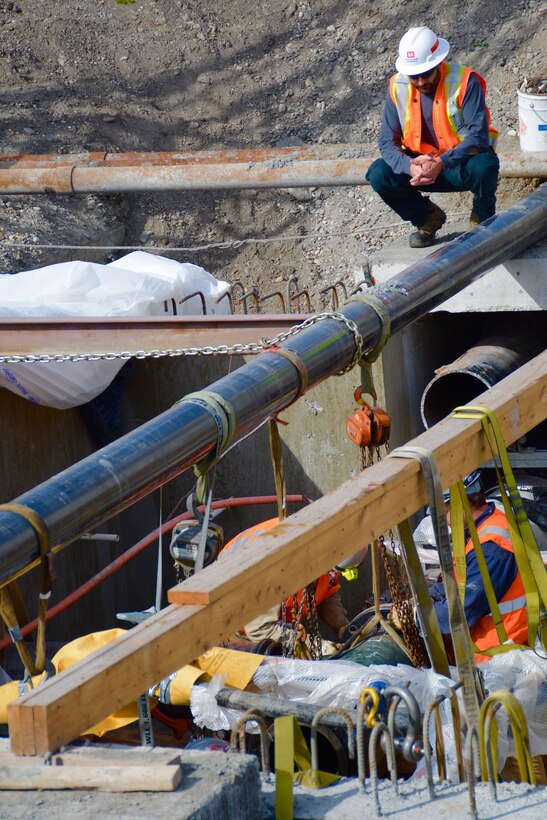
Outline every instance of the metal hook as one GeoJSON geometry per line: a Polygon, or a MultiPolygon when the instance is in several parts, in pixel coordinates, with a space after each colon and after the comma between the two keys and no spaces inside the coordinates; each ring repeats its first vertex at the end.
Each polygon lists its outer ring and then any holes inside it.
{"type": "Polygon", "coordinates": [[[380,694],[374,687],[367,687],[361,692],[357,714],[357,756],[359,788],[362,793],[366,793],[366,778],[364,744],[364,727],[371,728],[375,725],[380,699],[380,694]],[[365,711],[369,706],[373,707],[367,711],[365,718],[365,711]]]}
{"type": "Polygon", "coordinates": [[[234,314],[233,286],[234,285],[229,285],[229,289],[225,291],[226,292],[213,301],[215,305],[219,305],[221,301],[226,298],[228,300],[229,306],[230,314],[234,314]]]}
{"type": "Polygon", "coordinates": [[[286,314],[286,306],[285,299],[281,291],[275,291],[265,295],[261,297],[259,295],[260,302],[265,301],[275,296],[279,298],[281,305],[282,312],[286,314]]]}
{"type": "Polygon", "coordinates": [[[345,721],[347,726],[348,746],[348,754],[350,759],[355,759],[354,723],[347,711],[340,707],[332,706],[328,706],[319,710],[314,716],[311,725],[311,738],[310,742],[311,748],[311,765],[313,773],[318,770],[317,727],[320,717],[326,714],[335,713],[341,716],[345,721]]]}
{"type": "Polygon", "coordinates": [[[243,305],[243,314],[248,314],[247,300],[250,296],[253,298],[256,312],[260,312],[260,305],[258,293],[256,288],[254,288],[249,291],[242,293],[239,302],[243,305]]]}
{"type": "Polygon", "coordinates": [[[266,723],[263,714],[259,710],[251,708],[245,712],[232,728],[230,740],[230,749],[233,753],[238,751],[238,738],[239,740],[239,751],[245,754],[245,725],[249,722],[255,721],[258,725],[260,730],[260,742],[261,766],[263,774],[268,774],[270,770],[267,759],[268,737],[266,723]]]}
{"type": "Polygon", "coordinates": [[[206,302],[204,294],[200,291],[196,291],[178,300],[178,303],[181,304],[197,296],[199,297],[201,302],[202,308],[202,314],[207,316],[206,302]]]}
{"type": "Polygon", "coordinates": [[[287,281],[287,295],[289,314],[291,311],[291,304],[293,297],[291,294],[291,287],[294,286],[295,291],[298,291],[298,283],[297,276],[294,274],[289,277],[287,281]]]}
{"type": "Polygon", "coordinates": [[[235,280],[231,285],[232,300],[235,313],[235,306],[238,304],[242,304],[245,312],[246,312],[246,303],[247,302],[243,303],[241,296],[239,300],[236,299],[236,293],[235,295],[236,288],[240,288],[242,296],[246,292],[243,284],[240,280],[235,280]]]}
{"type": "Polygon", "coordinates": [[[388,766],[390,771],[391,781],[397,795],[398,793],[397,771],[396,766],[395,751],[393,743],[393,738],[388,727],[385,723],[379,722],[374,727],[371,733],[369,744],[369,755],[371,786],[372,793],[374,797],[377,815],[382,815],[378,792],[378,779],[376,755],[377,740],[380,736],[383,741],[382,746],[386,754],[388,766]],[[387,736],[387,740],[383,739],[387,736]]]}
{"type": "Polygon", "coordinates": [[[393,699],[389,709],[388,720],[388,724],[391,735],[395,747],[400,748],[405,759],[413,763],[422,756],[422,745],[417,743],[420,731],[421,714],[419,705],[416,699],[407,687],[399,686],[389,686],[384,690],[383,694],[386,700],[393,699]],[[395,738],[395,730],[394,726],[395,714],[402,699],[408,710],[409,722],[404,740],[400,738],[395,738]]]}
{"type": "Polygon", "coordinates": [[[343,280],[340,279],[335,282],[334,281],[334,286],[335,290],[339,285],[343,293],[343,297],[344,301],[347,301],[347,289],[345,284],[343,280]]]}
{"type": "Polygon", "coordinates": [[[436,731],[436,746],[439,781],[446,779],[446,763],[444,741],[439,706],[449,698],[451,707],[454,739],[455,744],[459,779],[462,783],[464,779],[463,760],[461,741],[461,720],[456,691],[463,685],[459,682],[452,687],[449,694],[445,693],[441,694],[431,703],[427,707],[424,713],[422,728],[424,755],[430,798],[435,799],[431,753],[431,745],[429,739],[429,725],[431,714],[435,711],[436,731]]]}
{"type": "Polygon", "coordinates": [[[332,284],[327,286],[318,292],[322,295],[326,293],[331,292],[331,308],[333,311],[337,310],[339,305],[338,296],[336,289],[336,285],[332,284]]]}
{"type": "Polygon", "coordinates": [[[296,300],[296,312],[300,313],[301,310],[300,305],[300,297],[303,296],[305,297],[307,312],[310,313],[312,312],[311,301],[308,290],[306,289],[302,289],[293,295],[292,300],[296,300]]]}

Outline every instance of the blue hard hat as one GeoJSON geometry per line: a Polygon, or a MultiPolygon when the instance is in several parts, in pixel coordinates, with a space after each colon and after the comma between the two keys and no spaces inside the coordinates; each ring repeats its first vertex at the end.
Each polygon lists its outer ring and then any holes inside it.
{"type": "MultiPolygon", "coordinates": [[[[463,484],[467,495],[469,496],[481,491],[482,491],[482,482],[481,475],[479,470],[475,470],[463,478],[463,484]]],[[[443,494],[443,499],[446,504],[450,501],[450,490],[446,490],[443,494]]]]}

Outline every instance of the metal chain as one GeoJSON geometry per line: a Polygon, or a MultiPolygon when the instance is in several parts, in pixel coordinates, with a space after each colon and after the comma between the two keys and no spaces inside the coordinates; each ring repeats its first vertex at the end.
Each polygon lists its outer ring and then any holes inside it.
{"type": "Polygon", "coordinates": [[[286,606],[286,601],[284,600],[281,605],[282,627],[282,653],[283,657],[293,658],[294,656],[297,638],[300,632],[300,627],[305,599],[303,594],[296,613],[294,605],[297,601],[297,595],[293,593],[292,598],[293,602],[292,615],[292,619],[290,624],[287,619],[286,606]]]}
{"type": "Polygon", "coordinates": [[[309,630],[304,633],[309,639],[308,644],[312,660],[322,659],[322,643],[317,612],[315,593],[317,582],[315,581],[303,588],[300,602],[296,609],[297,594],[292,595],[293,604],[291,621],[287,621],[286,600],[281,603],[282,634],[281,643],[283,657],[294,658],[298,637],[302,637],[304,607],[306,607],[309,630]]]}
{"type": "MultiPolygon", "coordinates": [[[[396,548],[393,531],[391,528],[389,534],[391,545],[393,568],[388,556],[384,536],[379,536],[378,541],[387,581],[393,603],[401,628],[402,636],[413,664],[417,668],[424,667],[427,663],[415,621],[414,616],[411,590],[404,568],[396,553],[396,548]]],[[[361,447],[361,469],[365,469],[373,464],[376,456],[376,461],[381,461],[382,455],[380,447],[361,447]]],[[[387,441],[384,446],[387,455],[390,449],[387,441]]]]}
{"type": "Polygon", "coordinates": [[[395,570],[394,572],[388,556],[383,534],[379,538],[380,552],[383,561],[387,582],[400,625],[403,639],[413,664],[417,668],[421,668],[427,664],[414,617],[411,593],[408,582],[401,569],[401,565],[395,551],[395,544],[392,529],[389,534],[391,540],[392,558],[395,570]]]}
{"type": "Polygon", "coordinates": [[[198,347],[158,349],[147,351],[140,350],[102,353],[86,353],[76,354],[62,353],[56,354],[0,355],[0,363],[13,364],[53,363],[89,361],[107,361],[137,359],[155,359],[167,357],[210,355],[234,355],[257,354],[265,352],[267,348],[277,345],[320,321],[327,319],[332,319],[343,323],[354,335],[356,349],[353,359],[347,367],[340,371],[339,375],[350,371],[363,355],[363,339],[355,322],[338,312],[324,312],[311,317],[270,339],[261,339],[260,343],[253,342],[245,344],[223,345],[198,347]]]}
{"type": "Polygon", "coordinates": [[[322,660],[322,641],[321,637],[317,610],[316,597],[316,593],[317,581],[314,581],[305,588],[305,595],[307,599],[307,617],[309,629],[308,631],[310,651],[313,660],[322,660]]]}

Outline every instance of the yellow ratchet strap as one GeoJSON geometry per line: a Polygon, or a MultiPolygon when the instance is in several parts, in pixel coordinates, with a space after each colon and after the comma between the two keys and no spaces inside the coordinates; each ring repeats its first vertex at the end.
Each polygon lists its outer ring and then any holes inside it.
{"type": "MultiPolygon", "coordinates": [[[[544,566],[539,549],[518,490],[503,437],[495,414],[488,408],[477,406],[456,407],[452,415],[458,418],[472,418],[480,420],[493,457],[496,473],[515,557],[525,592],[528,623],[528,644],[533,647],[538,633],[544,649],[547,650],[547,640],[540,630],[540,607],[547,607],[547,572],[544,566]]],[[[482,654],[489,654],[490,650],[482,654]]]]}
{"type": "Polygon", "coordinates": [[[492,763],[494,782],[497,782],[497,735],[495,719],[490,724],[489,738],[485,738],[485,723],[488,716],[493,717],[499,706],[504,706],[508,714],[515,746],[517,760],[522,781],[536,786],[536,777],[530,752],[528,732],[525,715],[521,704],[511,692],[503,690],[499,690],[490,695],[482,704],[480,715],[479,734],[479,742],[482,778],[483,782],[489,781],[488,772],[486,741],[489,745],[490,759],[492,763]]]}
{"type": "Polygon", "coordinates": [[[293,820],[293,782],[312,788],[319,789],[338,781],[340,776],[319,771],[312,771],[310,753],[298,722],[294,716],[286,716],[275,719],[274,724],[275,769],[276,783],[276,820],[293,820]],[[297,769],[295,773],[295,763],[297,769]]]}

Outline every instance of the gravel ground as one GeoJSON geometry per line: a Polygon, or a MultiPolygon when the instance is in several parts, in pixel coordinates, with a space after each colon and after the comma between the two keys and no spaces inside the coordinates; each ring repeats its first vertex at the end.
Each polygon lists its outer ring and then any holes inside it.
{"type": "MultiPolygon", "coordinates": [[[[522,78],[546,74],[542,36],[547,3],[537,0],[499,0],[493,5],[477,0],[437,0],[432,22],[429,1],[285,0],[273,4],[259,0],[235,0],[223,4],[210,0],[138,0],[133,4],[119,4],[114,0],[18,0],[0,0],[0,81],[2,89],[0,153],[62,153],[82,151],[185,150],[323,143],[376,143],[388,76],[392,73],[399,38],[409,26],[430,22],[452,45],[455,58],[478,69],[487,78],[493,120],[503,136],[516,132],[518,116],[516,89],[522,78]]],[[[65,258],[89,258],[89,253],[80,249],[36,248],[37,244],[54,245],[122,244],[160,249],[165,255],[202,265],[217,277],[272,291],[293,276],[312,293],[314,310],[321,306],[320,289],[341,278],[349,287],[361,279],[369,255],[391,237],[408,230],[367,187],[335,189],[146,194],[111,197],[0,197],[0,271],[15,272],[65,258]],[[240,247],[218,248],[214,244],[254,238],[240,247]],[[124,224],[126,239],[114,241],[111,230],[124,224]],[[200,250],[169,252],[169,247],[211,246],[200,250]]],[[[500,185],[499,208],[505,208],[532,187],[536,181],[503,180],[500,185]]],[[[453,220],[466,218],[471,206],[468,194],[441,197],[453,220]]]]}

